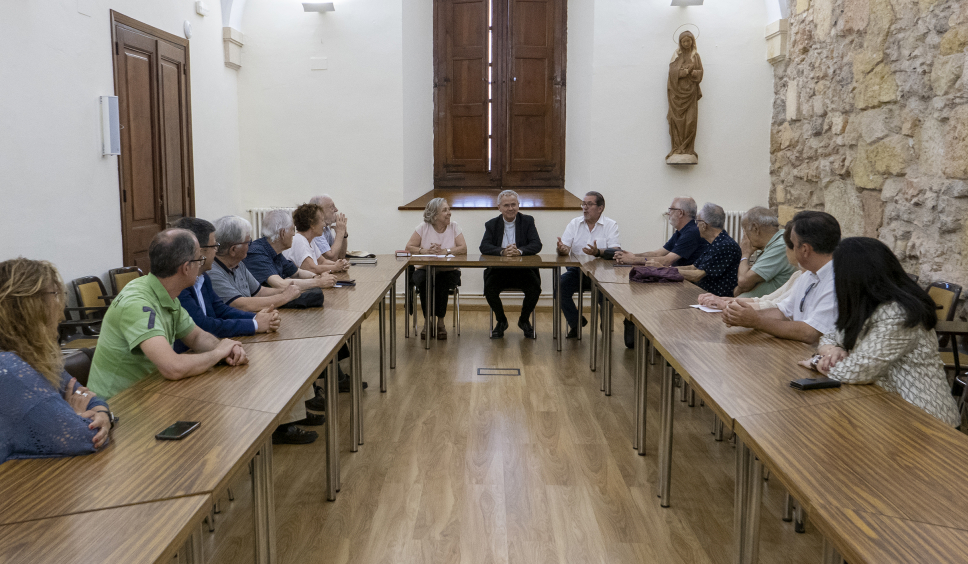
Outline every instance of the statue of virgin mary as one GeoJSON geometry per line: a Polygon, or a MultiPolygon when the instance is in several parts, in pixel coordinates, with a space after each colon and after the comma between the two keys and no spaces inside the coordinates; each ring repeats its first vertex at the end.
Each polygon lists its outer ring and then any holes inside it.
{"type": "Polygon", "coordinates": [[[679,45],[669,66],[669,75],[667,88],[669,107],[667,116],[672,149],[666,158],[666,164],[698,164],[698,157],[694,148],[697,130],[698,116],[698,100],[703,96],[699,85],[703,75],[703,68],[697,49],[694,35],[689,31],[684,31],[679,37],[679,45]]]}

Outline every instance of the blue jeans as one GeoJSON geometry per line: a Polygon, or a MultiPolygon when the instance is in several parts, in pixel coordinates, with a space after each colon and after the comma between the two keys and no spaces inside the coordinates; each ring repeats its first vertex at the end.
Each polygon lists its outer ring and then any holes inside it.
{"type": "Polygon", "coordinates": [[[583,291],[591,291],[591,280],[581,272],[580,268],[574,267],[568,267],[565,272],[561,275],[560,281],[561,301],[561,309],[564,314],[569,327],[577,327],[579,322],[579,317],[578,310],[573,298],[574,294],[578,292],[580,279],[583,291]]]}

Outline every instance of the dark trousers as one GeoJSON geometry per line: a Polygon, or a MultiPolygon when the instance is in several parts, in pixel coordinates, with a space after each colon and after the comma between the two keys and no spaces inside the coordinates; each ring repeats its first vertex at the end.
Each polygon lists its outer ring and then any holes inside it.
{"type": "Polygon", "coordinates": [[[540,275],[536,269],[506,268],[489,268],[484,271],[484,295],[498,322],[507,321],[500,295],[503,290],[514,289],[523,291],[525,295],[520,316],[520,319],[528,320],[535,308],[540,296],[540,275]]]}
{"type": "MultiPolygon", "coordinates": [[[[449,292],[460,284],[460,270],[452,270],[435,273],[434,288],[434,308],[435,316],[439,318],[445,317],[447,309],[448,299],[449,292]]],[[[421,307],[425,317],[427,314],[427,303],[424,295],[426,288],[426,281],[427,273],[426,269],[415,269],[412,277],[412,281],[415,286],[420,297],[421,307]]]]}
{"type": "Polygon", "coordinates": [[[561,309],[565,317],[569,327],[578,327],[579,315],[577,307],[573,299],[574,294],[578,292],[580,279],[583,291],[591,291],[591,280],[581,272],[580,268],[574,267],[568,267],[565,272],[561,275],[559,288],[561,292],[561,309]]]}

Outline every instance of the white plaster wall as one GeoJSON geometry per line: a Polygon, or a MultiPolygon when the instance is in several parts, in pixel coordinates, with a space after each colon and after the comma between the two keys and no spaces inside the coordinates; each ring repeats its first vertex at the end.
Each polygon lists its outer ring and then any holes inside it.
{"type": "MultiPolygon", "coordinates": [[[[769,132],[772,98],[772,69],[764,59],[764,23],[768,16],[764,0],[709,2],[702,7],[672,8],[666,0],[569,0],[566,114],[566,188],[579,195],[593,189],[604,193],[608,202],[606,213],[620,222],[624,247],[643,251],[661,246],[664,229],[661,214],[676,195],[692,195],[701,204],[711,200],[731,210],[766,204],[769,187],[769,132]],[[687,169],[663,164],[669,148],[666,91],[668,65],[675,48],[673,33],[684,22],[700,26],[698,45],[705,69],[697,146],[701,164],[687,169]]],[[[401,248],[420,219],[420,213],[399,211],[395,208],[432,189],[432,39],[433,19],[432,0],[343,0],[336,3],[336,13],[304,14],[297,0],[248,0],[243,18],[246,42],[238,92],[245,207],[299,204],[316,193],[329,192],[350,218],[351,247],[385,253],[401,248]],[[327,57],[329,70],[310,71],[311,57],[327,57]]],[[[473,253],[493,211],[456,210],[454,218],[464,230],[473,253]]],[[[549,253],[564,226],[578,212],[538,212],[537,224],[549,253]]],[[[480,274],[470,272],[464,276],[464,293],[481,292],[480,274]]]]}
{"type": "Polygon", "coordinates": [[[222,62],[221,22],[217,3],[209,2],[215,12],[204,18],[195,14],[193,1],[94,0],[6,0],[0,4],[0,108],[0,202],[4,218],[0,225],[0,261],[20,255],[55,262],[66,280],[89,274],[102,275],[122,262],[117,157],[101,157],[98,95],[114,95],[109,10],[113,10],[181,37],[183,20],[190,20],[195,28],[190,47],[191,56],[196,209],[202,217],[228,209],[241,211],[236,76],[222,62]],[[92,16],[79,14],[79,6],[92,16]]]}

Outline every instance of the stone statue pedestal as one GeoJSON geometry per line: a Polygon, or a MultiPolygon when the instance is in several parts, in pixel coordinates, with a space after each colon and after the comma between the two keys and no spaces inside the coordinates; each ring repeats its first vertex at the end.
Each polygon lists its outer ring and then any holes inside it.
{"type": "Polygon", "coordinates": [[[675,165],[680,164],[693,165],[698,164],[698,157],[694,155],[686,154],[676,154],[668,156],[665,160],[666,164],[675,165]]]}

